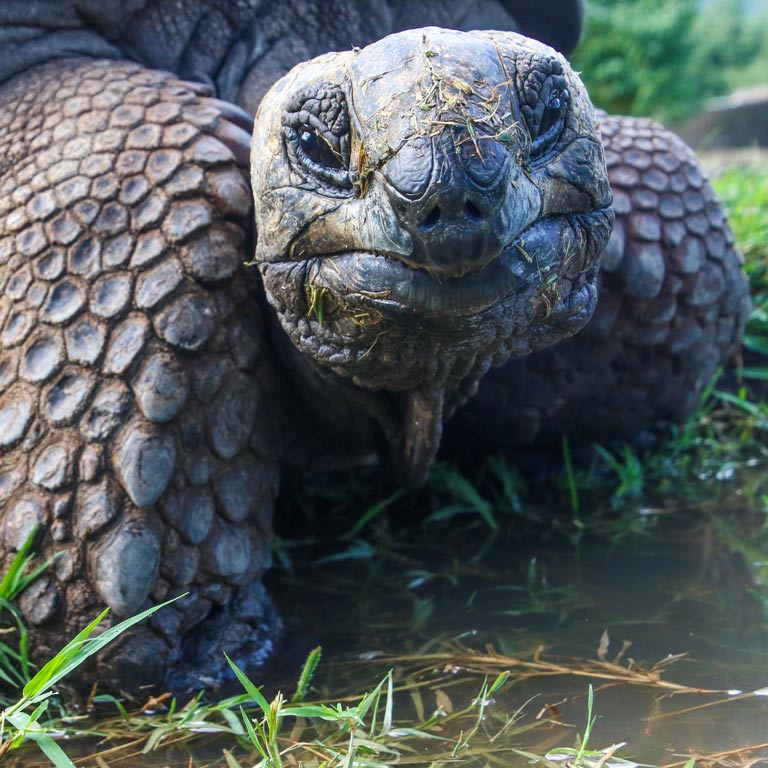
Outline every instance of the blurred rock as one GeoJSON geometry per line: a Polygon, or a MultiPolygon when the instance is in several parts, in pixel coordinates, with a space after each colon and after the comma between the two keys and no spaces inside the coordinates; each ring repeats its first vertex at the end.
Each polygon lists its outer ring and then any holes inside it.
{"type": "Polygon", "coordinates": [[[672,127],[688,144],[697,150],[708,150],[750,147],[768,148],[768,84],[743,89],[725,97],[720,97],[708,100],[705,109],[700,114],[672,127]]]}

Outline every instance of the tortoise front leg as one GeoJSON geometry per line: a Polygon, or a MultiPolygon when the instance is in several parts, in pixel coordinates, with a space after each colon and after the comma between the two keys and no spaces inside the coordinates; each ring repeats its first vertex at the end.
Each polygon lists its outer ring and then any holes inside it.
{"type": "Polygon", "coordinates": [[[114,689],[136,690],[141,684],[159,682],[170,667],[185,664],[186,639],[194,628],[206,642],[197,645],[201,675],[214,674],[224,648],[257,656],[275,622],[259,580],[269,563],[273,500],[277,489],[276,377],[255,292],[261,290],[242,266],[251,250],[251,196],[247,180],[248,118],[236,108],[203,96],[199,87],[129,63],[75,60],[50,63],[15,79],[0,89],[0,288],[0,557],[6,566],[36,524],[41,527],[35,546],[41,557],[57,556],[54,566],[23,594],[20,602],[37,659],[47,657],[107,605],[113,622],[175,595],[189,594],[123,639],[101,662],[96,676],[114,689]]]}

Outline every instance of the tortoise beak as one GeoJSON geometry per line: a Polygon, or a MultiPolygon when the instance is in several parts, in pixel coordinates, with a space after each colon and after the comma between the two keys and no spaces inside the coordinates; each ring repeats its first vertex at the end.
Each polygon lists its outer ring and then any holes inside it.
{"type": "Polygon", "coordinates": [[[462,141],[453,131],[427,140],[419,137],[403,146],[397,156],[388,162],[383,169],[384,186],[401,228],[409,234],[412,245],[411,253],[401,259],[410,267],[427,271],[437,279],[456,278],[480,270],[498,256],[513,236],[500,223],[502,208],[508,203],[510,158],[506,148],[490,136],[476,143],[462,141]]]}

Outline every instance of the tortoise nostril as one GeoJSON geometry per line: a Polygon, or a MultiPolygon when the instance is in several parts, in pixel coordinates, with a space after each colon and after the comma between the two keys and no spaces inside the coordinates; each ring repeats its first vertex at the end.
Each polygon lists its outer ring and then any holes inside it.
{"type": "Polygon", "coordinates": [[[468,219],[475,221],[481,221],[484,217],[482,211],[470,200],[466,200],[464,208],[465,214],[468,219]]]}
{"type": "Polygon", "coordinates": [[[473,228],[485,226],[487,218],[492,214],[486,208],[485,200],[463,194],[460,189],[458,194],[437,196],[422,207],[416,204],[415,218],[418,228],[425,236],[428,232],[431,237],[437,230],[454,226],[459,226],[473,228]]]}
{"type": "Polygon", "coordinates": [[[420,226],[424,229],[429,229],[433,227],[437,224],[440,219],[441,215],[440,207],[436,205],[423,220],[420,226]]]}

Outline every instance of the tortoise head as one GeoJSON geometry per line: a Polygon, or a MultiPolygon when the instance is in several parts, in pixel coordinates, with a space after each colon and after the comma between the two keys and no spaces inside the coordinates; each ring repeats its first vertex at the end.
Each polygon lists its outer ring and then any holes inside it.
{"type": "Polygon", "coordinates": [[[441,420],[473,393],[480,378],[491,365],[540,349],[578,331],[595,309],[598,259],[611,229],[610,193],[601,145],[587,93],[565,60],[551,48],[511,32],[465,33],[428,28],[394,34],[361,50],[329,54],[297,66],[267,93],[257,113],[252,155],[252,176],[258,237],[256,258],[269,299],[294,345],[324,372],[364,389],[401,394],[403,423],[396,450],[405,475],[415,483],[423,478],[439,442],[441,420]]]}

